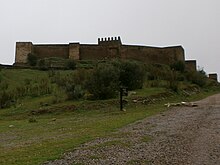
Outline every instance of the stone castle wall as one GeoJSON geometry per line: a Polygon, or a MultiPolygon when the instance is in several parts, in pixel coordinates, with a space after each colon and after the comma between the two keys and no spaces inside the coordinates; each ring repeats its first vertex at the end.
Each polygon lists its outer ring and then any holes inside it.
{"type": "Polygon", "coordinates": [[[70,43],[69,46],[69,59],[75,60],[79,60],[80,58],[80,44],[78,43],[70,43]]]}
{"type": "Polygon", "coordinates": [[[31,42],[17,42],[16,45],[16,49],[15,62],[16,64],[20,64],[27,63],[27,55],[32,52],[32,50],[33,46],[31,42]]]}
{"type": "Polygon", "coordinates": [[[216,73],[212,73],[208,75],[209,78],[213,80],[218,81],[218,74],[216,73]]]}
{"type": "Polygon", "coordinates": [[[60,58],[69,58],[69,46],[67,45],[34,45],[32,51],[32,53],[37,55],[40,58],[59,57],[60,58]]]}
{"type": "Polygon", "coordinates": [[[103,60],[116,58],[125,59],[131,59],[141,61],[147,63],[155,63],[170,64],[176,61],[185,61],[184,50],[181,46],[170,47],[162,48],[142,46],[123,45],[121,41],[120,37],[112,38],[104,38],[98,39],[98,44],[85,44],[75,43],[55,45],[34,45],[30,42],[16,42],[16,53],[15,64],[22,63],[27,63],[27,56],[30,52],[36,55],[40,58],[57,57],[68,59],[81,60],[103,60]]]}
{"type": "Polygon", "coordinates": [[[135,46],[123,45],[121,49],[121,54],[123,59],[131,59],[141,61],[145,63],[154,63],[171,64],[175,62],[176,61],[185,61],[184,50],[181,46],[164,48],[149,47],[143,46],[135,46]]]}
{"type": "Polygon", "coordinates": [[[185,63],[186,70],[191,71],[196,71],[197,69],[197,61],[195,60],[186,60],[185,63]]]}

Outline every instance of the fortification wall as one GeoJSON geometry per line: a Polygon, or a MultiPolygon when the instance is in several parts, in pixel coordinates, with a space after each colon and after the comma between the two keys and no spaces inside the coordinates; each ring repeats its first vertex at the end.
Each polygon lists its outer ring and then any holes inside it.
{"type": "Polygon", "coordinates": [[[173,46],[175,47],[170,47],[162,48],[162,49],[164,56],[170,56],[170,59],[171,57],[173,61],[170,62],[172,63],[178,61],[183,61],[184,63],[185,59],[185,54],[184,50],[182,46],[173,46]]]}
{"type": "Polygon", "coordinates": [[[15,62],[17,65],[22,64],[28,63],[27,62],[27,58],[28,54],[32,52],[32,48],[33,46],[32,42],[16,42],[16,51],[15,62]]]}
{"type": "Polygon", "coordinates": [[[70,43],[69,46],[69,59],[74,60],[79,60],[80,58],[80,44],[78,43],[70,43]]]}
{"type": "Polygon", "coordinates": [[[36,56],[37,54],[38,58],[43,58],[56,57],[68,59],[69,57],[69,45],[34,45],[33,47],[33,51],[32,51],[36,56]]]}
{"type": "Polygon", "coordinates": [[[218,74],[216,73],[212,73],[208,75],[210,79],[212,79],[218,82],[218,74]]]}
{"type": "Polygon", "coordinates": [[[112,46],[111,47],[95,45],[80,45],[80,60],[100,60],[116,58],[119,56],[119,52],[118,47],[112,46]]]}
{"type": "Polygon", "coordinates": [[[185,67],[187,71],[196,71],[197,69],[197,61],[195,60],[186,60],[185,63],[185,67]]]}
{"type": "Polygon", "coordinates": [[[182,47],[180,46],[176,47],[162,48],[149,47],[141,46],[133,46],[123,45],[121,48],[121,58],[124,59],[129,59],[141,61],[145,63],[153,63],[170,64],[174,63],[176,61],[184,61],[185,59],[184,55],[184,51],[182,47]]]}
{"type": "Polygon", "coordinates": [[[171,64],[177,61],[184,61],[185,59],[184,54],[184,50],[181,46],[162,48],[142,46],[138,46],[122,45],[120,37],[111,37],[106,38],[98,38],[98,44],[91,45],[91,44],[70,43],[70,44],[36,45],[34,45],[30,42],[22,42],[16,43],[16,58],[15,63],[27,63],[27,54],[31,53],[35,54],[39,58],[43,58],[56,57],[68,59],[79,60],[102,60],[118,58],[124,59],[128,59],[141,61],[147,63],[154,63],[171,64]]]}

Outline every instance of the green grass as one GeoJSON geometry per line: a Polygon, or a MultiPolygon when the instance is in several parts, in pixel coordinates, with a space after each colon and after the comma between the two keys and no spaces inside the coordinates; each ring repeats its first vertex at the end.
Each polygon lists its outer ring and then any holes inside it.
{"type": "Polygon", "coordinates": [[[48,77],[47,76],[47,72],[40,71],[36,70],[26,69],[2,69],[1,74],[3,79],[9,84],[9,88],[13,88],[19,85],[20,85],[24,84],[25,80],[26,79],[30,79],[34,81],[36,81],[40,79],[48,77]]]}

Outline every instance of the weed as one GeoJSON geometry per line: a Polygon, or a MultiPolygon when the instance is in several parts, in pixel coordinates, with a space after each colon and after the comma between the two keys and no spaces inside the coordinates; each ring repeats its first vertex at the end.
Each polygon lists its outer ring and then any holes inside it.
{"type": "Polygon", "coordinates": [[[37,119],[33,116],[31,117],[30,117],[28,121],[30,122],[28,123],[36,123],[37,121],[37,119]]]}

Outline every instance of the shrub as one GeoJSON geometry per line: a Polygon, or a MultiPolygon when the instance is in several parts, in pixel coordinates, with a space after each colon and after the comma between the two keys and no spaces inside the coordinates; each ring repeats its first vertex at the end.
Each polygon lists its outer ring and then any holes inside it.
{"type": "Polygon", "coordinates": [[[53,78],[56,74],[56,72],[52,69],[51,68],[48,72],[48,76],[49,78],[53,78]]]}
{"type": "Polygon", "coordinates": [[[207,82],[207,78],[205,74],[198,71],[194,71],[192,72],[187,72],[186,75],[187,80],[190,81],[195,84],[201,87],[204,87],[205,86],[207,82]]]}
{"type": "Polygon", "coordinates": [[[83,97],[85,92],[84,88],[84,84],[86,77],[85,79],[86,72],[84,71],[79,70],[77,71],[73,71],[75,72],[65,75],[61,75],[60,72],[54,72],[56,73],[51,76],[51,82],[56,84],[60,89],[64,90],[67,96],[67,99],[70,100],[75,99],[79,99],[83,97]]]}
{"type": "Polygon", "coordinates": [[[73,70],[76,69],[76,64],[74,60],[68,60],[66,63],[66,68],[69,69],[73,70]]]}
{"type": "Polygon", "coordinates": [[[31,66],[36,66],[38,60],[37,56],[31,53],[29,53],[27,57],[28,64],[31,66]]]}
{"type": "Polygon", "coordinates": [[[85,87],[85,84],[89,74],[91,73],[91,70],[85,69],[78,69],[74,71],[72,76],[74,84],[77,85],[82,85],[80,86],[85,87]]]}
{"type": "Polygon", "coordinates": [[[36,117],[32,116],[28,119],[29,123],[36,123],[37,121],[36,117]]]}
{"type": "Polygon", "coordinates": [[[138,89],[142,88],[144,81],[145,75],[144,66],[139,63],[132,61],[123,61],[125,62],[121,62],[120,67],[120,76],[119,81],[121,86],[124,86],[128,88],[128,90],[131,90],[138,89]]]}
{"type": "Polygon", "coordinates": [[[4,81],[0,82],[0,90],[7,90],[9,87],[9,83],[5,82],[7,81],[4,81]]]}
{"type": "Polygon", "coordinates": [[[45,59],[41,59],[37,62],[39,63],[37,64],[39,69],[42,70],[48,70],[48,64],[47,64],[45,59]]]}
{"type": "Polygon", "coordinates": [[[16,101],[12,101],[14,100],[13,97],[14,99],[13,94],[13,93],[8,91],[2,90],[4,91],[0,91],[0,109],[3,108],[4,108],[8,107],[16,101]]]}
{"type": "Polygon", "coordinates": [[[85,93],[85,92],[81,86],[80,85],[68,84],[66,87],[66,93],[69,100],[75,99],[79,99],[83,97],[85,93]]]}
{"type": "Polygon", "coordinates": [[[174,70],[179,71],[183,73],[185,70],[185,63],[182,61],[178,61],[170,65],[171,69],[174,70]]]}
{"type": "Polygon", "coordinates": [[[109,63],[105,63],[107,64],[99,63],[101,64],[98,64],[96,68],[95,68],[90,76],[87,81],[87,86],[88,92],[92,94],[95,99],[106,99],[115,97],[119,88],[119,72],[118,68],[109,63]]]}
{"type": "Polygon", "coordinates": [[[169,77],[170,75],[166,73],[169,73],[171,70],[169,66],[161,64],[149,64],[151,65],[146,65],[147,76],[148,80],[167,80],[171,77],[169,77]]]}

